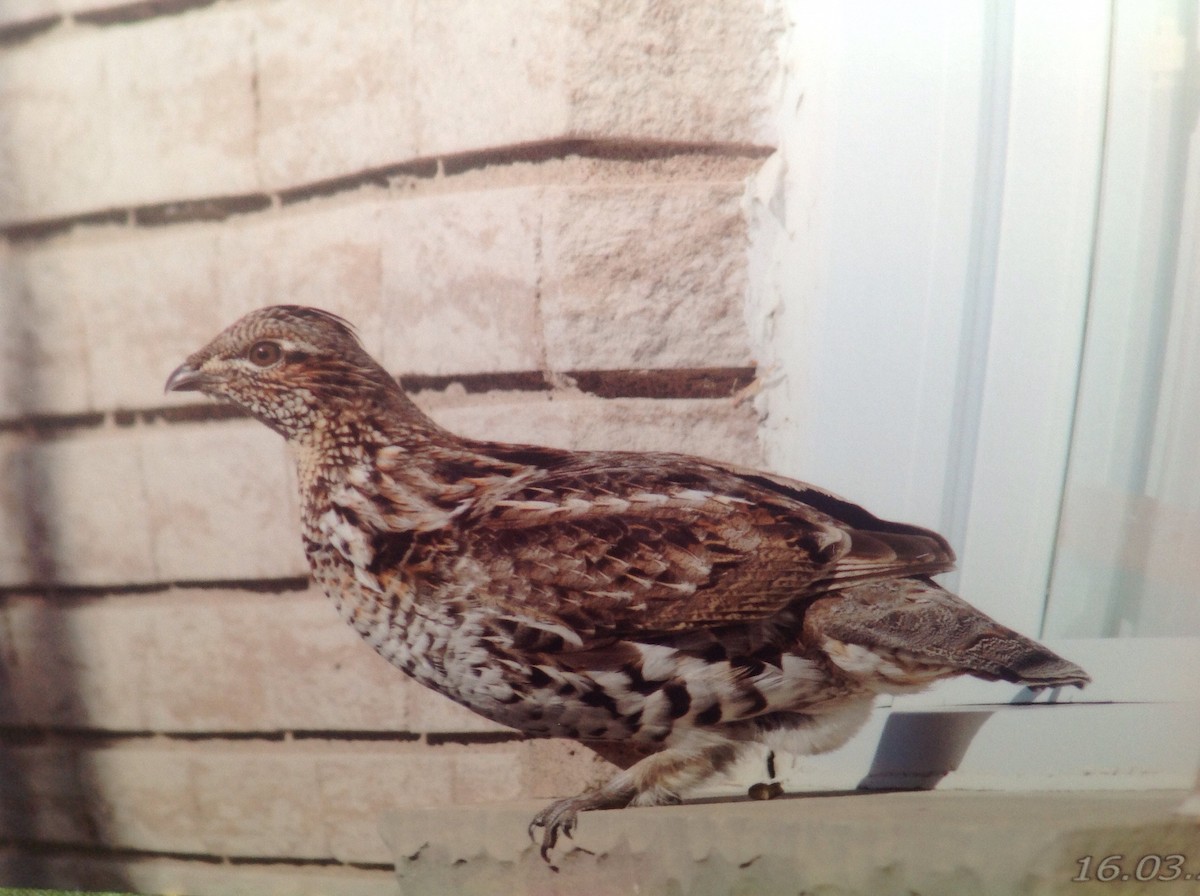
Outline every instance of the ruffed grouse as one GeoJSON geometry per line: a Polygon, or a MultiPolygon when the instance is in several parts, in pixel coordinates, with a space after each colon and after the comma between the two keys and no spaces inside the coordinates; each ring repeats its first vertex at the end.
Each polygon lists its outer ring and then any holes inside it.
{"type": "Polygon", "coordinates": [[[235,323],[170,374],[167,390],[196,390],[241,406],[288,440],[298,465],[304,546],[313,574],[346,620],[384,657],[419,681],[488,718],[531,735],[630,744],[652,752],[597,790],[554,802],[534,818],[529,832],[541,827],[543,857],[586,809],[675,802],[682,791],[728,765],[750,743],[803,755],[836,749],[864,723],[876,695],[909,692],[962,673],[1037,688],[1088,683],[1084,670],[982,614],[929,578],[952,567],[954,555],[943,537],[919,527],[880,520],[852,503],[799,481],[677,454],[572,451],[462,439],[435,424],[413,404],[390,374],[365,353],[347,322],[319,309],[280,305],[255,311],[235,323]]]}

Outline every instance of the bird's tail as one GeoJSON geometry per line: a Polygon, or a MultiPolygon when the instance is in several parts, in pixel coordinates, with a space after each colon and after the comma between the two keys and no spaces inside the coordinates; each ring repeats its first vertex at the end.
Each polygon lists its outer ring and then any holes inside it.
{"type": "Polygon", "coordinates": [[[969,657],[970,661],[964,671],[982,678],[995,678],[1024,685],[1034,689],[1069,686],[1083,687],[1092,680],[1083,669],[1036,642],[1008,629],[1002,629],[1007,636],[1001,645],[997,645],[969,657]]]}
{"type": "Polygon", "coordinates": [[[805,636],[809,643],[820,643],[826,638],[878,652],[895,652],[932,669],[944,668],[947,675],[967,674],[990,680],[1003,680],[1036,688],[1071,686],[1083,687],[1092,680],[1082,668],[1058,655],[1042,645],[997,622],[926,577],[917,577],[852,587],[818,599],[805,610],[805,636]]]}

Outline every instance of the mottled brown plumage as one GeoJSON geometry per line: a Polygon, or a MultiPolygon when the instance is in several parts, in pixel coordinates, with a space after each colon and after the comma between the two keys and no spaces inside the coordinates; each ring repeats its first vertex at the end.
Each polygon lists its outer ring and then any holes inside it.
{"type": "Polygon", "coordinates": [[[878,519],[857,506],[802,482],[677,454],[570,451],[469,440],[443,430],[417,409],[389,374],[365,353],[346,322],[321,310],[279,305],[251,313],[222,333],[172,373],[167,389],[199,391],[240,405],[287,439],[296,456],[302,500],[302,537],[313,574],[347,621],[381,654],[414,678],[489,718],[532,735],[634,746],[650,754],[597,790],[556,802],[535,817],[531,830],[541,826],[543,857],[587,808],[674,802],[681,791],[728,765],[748,743],[801,753],[828,751],[845,742],[865,721],[876,694],[918,690],[936,679],[963,674],[1039,687],[1086,684],[1083,670],[985,616],[929,578],[952,567],[954,555],[943,538],[925,529],[878,519]]]}

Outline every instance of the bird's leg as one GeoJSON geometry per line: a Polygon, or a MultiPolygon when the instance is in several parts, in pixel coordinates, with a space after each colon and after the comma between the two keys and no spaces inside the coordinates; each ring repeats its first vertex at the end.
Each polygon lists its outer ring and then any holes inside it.
{"type": "Polygon", "coordinates": [[[675,804],[680,801],[679,793],[727,766],[736,756],[737,749],[735,744],[723,740],[699,744],[679,744],[648,756],[616,775],[603,786],[575,796],[555,801],[537,814],[529,825],[529,836],[537,843],[536,828],[543,828],[540,852],[542,858],[550,864],[549,852],[556,845],[560,834],[571,837],[576,826],[578,813],[596,809],[675,804]]]}
{"type": "Polygon", "coordinates": [[[750,798],[764,800],[777,798],[783,794],[783,785],[776,781],[775,754],[774,749],[768,749],[765,762],[768,781],[755,783],[749,787],[747,793],[750,798]]]}

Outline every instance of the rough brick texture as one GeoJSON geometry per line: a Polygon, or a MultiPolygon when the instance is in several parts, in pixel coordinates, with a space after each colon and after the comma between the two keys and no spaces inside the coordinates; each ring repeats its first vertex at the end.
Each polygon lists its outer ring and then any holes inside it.
{"type": "Polygon", "coordinates": [[[399,162],[565,138],[660,140],[739,145],[761,144],[767,136],[774,20],[755,0],[737,0],[712,9],[682,0],[611,2],[607,0],[445,4],[421,0],[369,0],[331,5],[308,0],[238,1],[96,29],[65,26],[13,46],[0,59],[0,109],[5,137],[0,154],[3,220],[51,217],[105,208],[282,189],[399,162]]]}
{"type": "Polygon", "coordinates": [[[349,628],[340,624],[332,605],[316,590],[268,592],[182,588],[105,600],[24,595],[11,597],[1,609],[4,630],[11,635],[4,657],[10,668],[5,705],[0,706],[0,725],[32,724],[49,728],[88,728],[114,732],[178,732],[381,731],[408,732],[501,730],[464,710],[459,714],[445,712],[447,701],[411,682],[366,648],[349,628]],[[74,670],[73,680],[60,680],[55,672],[66,665],[74,670]]]}
{"type": "Polygon", "coordinates": [[[0,822],[0,835],[78,845],[97,845],[119,840],[125,847],[156,852],[253,857],[284,856],[366,863],[387,861],[386,851],[376,832],[380,815],[392,807],[507,801],[521,796],[521,768],[531,745],[514,743],[430,750],[415,745],[311,740],[158,742],[142,738],[72,750],[54,744],[8,748],[0,787],[8,804],[29,810],[21,818],[10,812],[0,822]]]}
{"type": "MultiPolygon", "coordinates": [[[[190,396],[162,396],[164,376],[202,340],[253,307],[283,302],[320,305],[354,320],[368,348],[394,371],[439,374],[520,370],[742,365],[752,363],[741,312],[746,280],[746,225],[739,205],[745,162],[716,166],[716,182],[527,185],[481,189],[474,177],[463,192],[429,188],[407,198],[376,190],[213,223],[161,228],[99,227],[48,240],[0,258],[12,287],[1,300],[8,319],[19,322],[0,388],[0,419],[32,411],[63,414],[195,402],[190,396]]],[[[578,181],[598,174],[601,164],[576,161],[559,167],[556,176],[578,181]]],[[[679,164],[678,176],[691,176],[695,167],[679,164]]]]}
{"type": "Polygon", "coordinates": [[[742,195],[769,148],[779,10],[754,0],[702,5],[686,0],[587,0],[442,3],[431,0],[14,0],[0,4],[0,593],[0,872],[4,883],[202,894],[394,892],[377,820],[389,809],[552,797],[597,781],[612,768],[578,744],[525,741],[405,679],[361,643],[308,582],[299,544],[294,476],[283,442],[257,423],[186,396],[161,394],[166,375],[188,354],[245,311],[278,301],[320,305],[355,322],[366,345],[393,372],[423,386],[413,397],[444,425],[470,436],[576,447],[682,450],[747,464],[760,456],[754,407],[735,391],[751,382],[755,362],[745,328],[748,238],[742,195]]]}
{"type": "Polygon", "coordinates": [[[388,855],[376,832],[381,814],[394,808],[495,803],[530,797],[549,797],[564,787],[576,788],[593,778],[600,763],[587,748],[535,741],[426,747],[410,742],[358,742],[312,738],[284,740],[172,740],[140,738],[90,743],[79,749],[52,743],[5,748],[0,793],[10,810],[0,815],[0,836],[78,846],[96,846],[115,842],[138,851],[251,858],[277,856],[359,863],[387,862],[388,855]]]}

